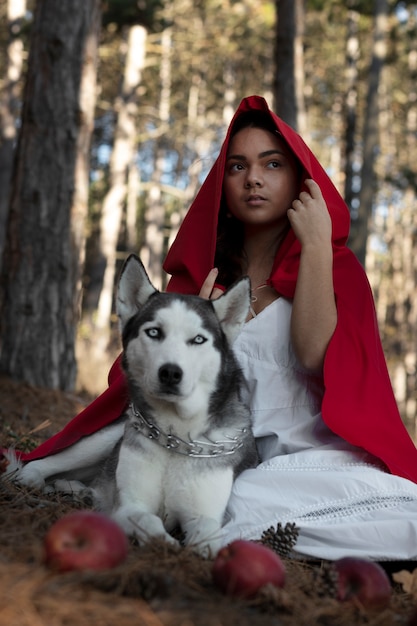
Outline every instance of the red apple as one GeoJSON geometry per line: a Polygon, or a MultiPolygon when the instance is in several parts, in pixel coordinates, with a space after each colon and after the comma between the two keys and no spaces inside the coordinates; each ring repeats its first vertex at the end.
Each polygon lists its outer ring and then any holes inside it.
{"type": "Polygon", "coordinates": [[[212,567],[212,577],[215,585],[228,595],[250,598],[256,595],[259,589],[267,584],[271,584],[277,587],[283,587],[285,582],[285,568],[283,562],[275,552],[263,545],[254,542],[243,540],[236,540],[219,550],[212,567]]]}
{"type": "Polygon", "coordinates": [[[114,521],[105,515],[94,511],[83,510],[70,513],[62,517],[50,527],[44,539],[44,561],[46,565],[60,572],[75,570],[104,570],[117,566],[125,560],[128,552],[128,539],[121,527],[114,521]]]}
{"type": "Polygon", "coordinates": [[[338,575],[337,584],[337,598],[341,601],[356,601],[366,608],[376,608],[380,609],[388,606],[391,596],[391,585],[389,577],[383,568],[377,563],[367,559],[356,557],[347,557],[334,561],[333,566],[338,575]]]}

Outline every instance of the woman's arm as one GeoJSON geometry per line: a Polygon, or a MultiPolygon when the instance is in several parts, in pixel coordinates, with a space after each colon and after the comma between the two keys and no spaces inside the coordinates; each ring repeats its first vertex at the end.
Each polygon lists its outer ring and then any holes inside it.
{"type": "Polygon", "coordinates": [[[331,218],[319,187],[313,180],[307,179],[305,183],[308,190],[301,192],[299,198],[295,200],[288,212],[289,221],[301,245],[300,266],[294,298],[291,322],[291,340],[298,359],[303,366],[312,371],[322,371],[326,350],[337,323],[337,314],[333,284],[333,255],[331,238],[332,232],[331,218]]]}

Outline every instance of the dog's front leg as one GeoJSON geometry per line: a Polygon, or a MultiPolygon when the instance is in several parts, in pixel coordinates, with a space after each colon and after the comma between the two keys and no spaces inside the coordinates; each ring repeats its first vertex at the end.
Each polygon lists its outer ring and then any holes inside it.
{"type": "MultiPolygon", "coordinates": [[[[11,462],[7,474],[11,479],[26,486],[44,489],[47,482],[55,476],[66,475],[67,480],[61,484],[68,484],[67,481],[76,480],[88,469],[99,465],[108,456],[123,433],[124,427],[122,421],[102,429],[83,438],[78,442],[62,451],[39,460],[32,461],[24,465],[20,462],[13,458],[13,452],[9,452],[11,462]]],[[[61,483],[57,483],[58,491],[61,483]]]]}
{"type": "Polygon", "coordinates": [[[222,544],[221,539],[221,522],[217,519],[204,515],[199,515],[192,518],[188,516],[181,526],[185,534],[185,544],[191,547],[202,556],[206,558],[212,558],[216,555],[222,544]]]}
{"type": "Polygon", "coordinates": [[[231,491],[233,480],[233,473],[231,468],[212,469],[201,475],[197,475],[188,485],[182,509],[178,515],[181,527],[185,535],[185,544],[191,546],[204,557],[212,557],[217,553],[221,546],[222,530],[221,530],[224,514],[231,491]]]}
{"type": "Polygon", "coordinates": [[[117,495],[118,503],[113,512],[112,516],[122,527],[129,536],[133,536],[141,543],[146,543],[151,537],[159,537],[174,545],[178,545],[177,541],[167,532],[160,516],[163,510],[164,487],[163,482],[163,468],[154,462],[144,453],[126,445],[121,446],[116,475],[117,495]]]}

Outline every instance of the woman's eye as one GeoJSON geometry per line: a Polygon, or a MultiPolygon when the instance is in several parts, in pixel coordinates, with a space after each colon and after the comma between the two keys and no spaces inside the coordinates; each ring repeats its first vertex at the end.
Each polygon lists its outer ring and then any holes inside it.
{"type": "Polygon", "coordinates": [[[235,164],[231,164],[229,170],[230,172],[234,172],[243,170],[243,166],[242,163],[233,163],[235,164]]]}
{"type": "Polygon", "coordinates": [[[268,163],[268,167],[270,167],[272,169],[276,169],[280,167],[280,163],[277,161],[272,161],[268,163]]]}
{"type": "Polygon", "coordinates": [[[196,335],[190,342],[191,344],[200,345],[204,344],[207,340],[204,336],[200,335],[196,335]]]}
{"type": "Polygon", "coordinates": [[[155,327],[153,327],[145,330],[146,333],[148,337],[149,337],[152,339],[160,339],[162,335],[162,333],[160,329],[155,327]]]}

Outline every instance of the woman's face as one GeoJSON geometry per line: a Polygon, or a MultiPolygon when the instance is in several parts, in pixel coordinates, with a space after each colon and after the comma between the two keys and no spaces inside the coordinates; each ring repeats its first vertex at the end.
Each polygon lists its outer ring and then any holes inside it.
{"type": "Polygon", "coordinates": [[[223,186],[224,194],[228,209],[234,217],[244,223],[246,227],[282,227],[283,222],[287,223],[287,211],[290,207],[294,199],[298,197],[300,185],[299,169],[292,153],[280,137],[266,130],[252,127],[246,127],[239,131],[230,141],[227,155],[223,186]]]}

